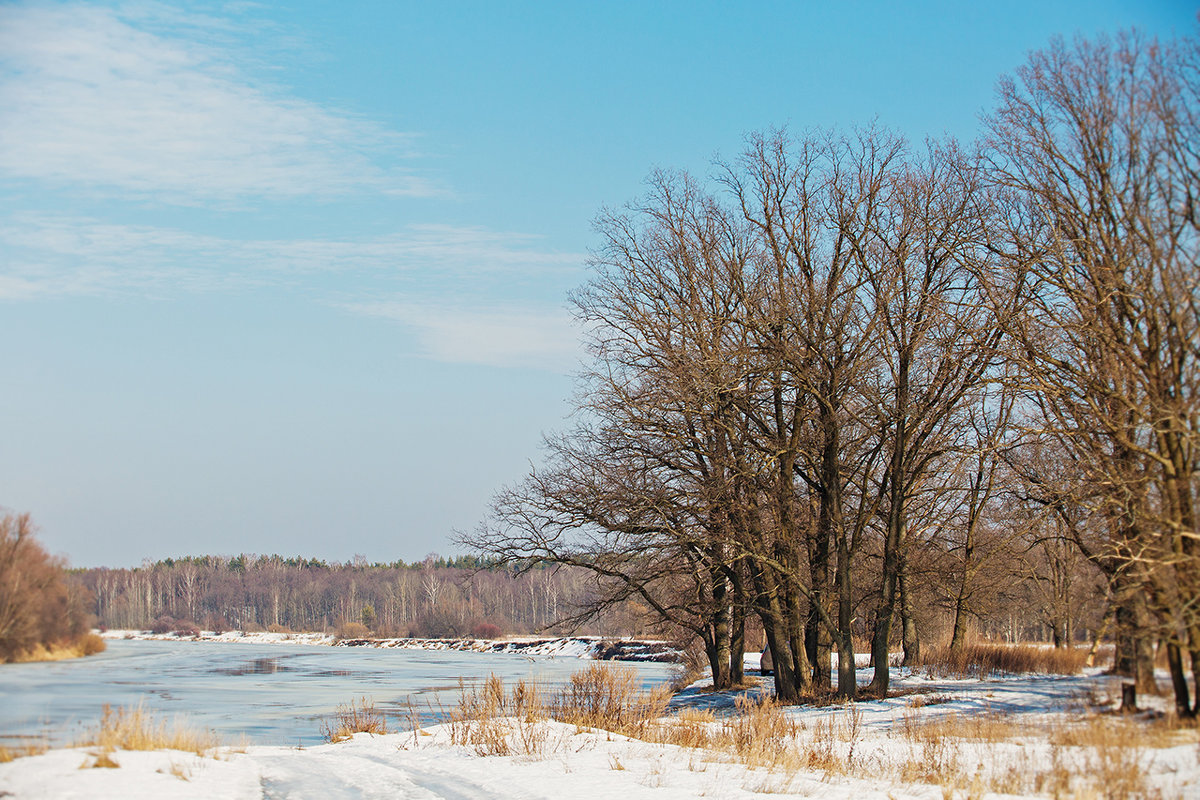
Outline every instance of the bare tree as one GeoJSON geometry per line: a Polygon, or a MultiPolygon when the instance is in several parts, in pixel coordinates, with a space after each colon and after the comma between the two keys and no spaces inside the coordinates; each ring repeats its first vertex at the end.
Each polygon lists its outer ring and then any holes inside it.
{"type": "Polygon", "coordinates": [[[1190,44],[1164,44],[1130,33],[1112,40],[1055,42],[1000,86],[1000,105],[988,122],[992,177],[999,192],[1009,194],[1010,255],[1035,290],[1014,330],[1022,345],[1023,379],[1032,410],[1030,429],[1065,453],[1082,477],[1082,485],[1054,502],[1084,504],[1107,531],[1105,546],[1091,554],[1117,584],[1127,636],[1139,650],[1138,680],[1149,689],[1153,684],[1147,640],[1160,635],[1166,639],[1179,712],[1194,714],[1183,675],[1183,650],[1190,650],[1193,672],[1200,670],[1200,629],[1195,487],[1200,385],[1197,373],[1200,317],[1197,313],[1198,245],[1194,196],[1200,140],[1197,136],[1195,75],[1181,66],[1190,44]]]}

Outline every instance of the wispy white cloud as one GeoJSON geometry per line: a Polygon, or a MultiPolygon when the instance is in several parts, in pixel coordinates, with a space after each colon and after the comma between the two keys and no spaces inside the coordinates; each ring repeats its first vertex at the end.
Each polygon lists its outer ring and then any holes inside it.
{"type": "Polygon", "coordinates": [[[578,360],[577,330],[561,305],[560,287],[576,282],[582,255],[538,249],[538,237],[442,225],[409,226],[394,234],[366,239],[240,240],[161,227],[115,224],[95,220],[25,213],[0,222],[0,300],[17,301],[64,295],[144,294],[170,296],[188,292],[238,291],[253,287],[284,287],[311,294],[317,302],[331,303],[351,313],[390,319],[413,332],[423,356],[445,362],[569,370],[578,360]],[[536,293],[525,292],[520,300],[509,287],[524,282],[551,286],[539,302],[536,293]],[[332,294],[325,277],[337,276],[332,294]]]}
{"type": "Polygon", "coordinates": [[[21,291],[6,292],[0,283],[0,298],[41,294],[97,294],[149,289],[167,292],[206,290],[261,284],[302,285],[314,275],[337,273],[346,291],[393,288],[396,282],[418,283],[432,290],[490,292],[514,282],[544,280],[558,286],[571,284],[583,259],[582,254],[539,249],[539,236],[446,225],[409,225],[389,235],[358,239],[236,239],[156,226],[117,224],[98,220],[27,212],[0,219],[0,259],[4,272],[21,291]]]}
{"type": "Polygon", "coordinates": [[[531,308],[492,308],[426,305],[400,300],[347,304],[348,308],[359,313],[390,319],[415,330],[425,356],[439,361],[506,367],[531,367],[565,372],[577,365],[582,352],[579,343],[579,331],[566,310],[531,308]]]}
{"type": "Polygon", "coordinates": [[[127,12],[74,4],[49,6],[15,5],[0,7],[0,174],[110,191],[114,189],[183,204],[236,201],[256,197],[333,196],[361,190],[407,194],[430,194],[435,189],[427,182],[395,166],[410,141],[372,121],[300,99],[251,78],[236,47],[223,45],[219,21],[180,13],[147,15],[144,8],[127,12]]]}

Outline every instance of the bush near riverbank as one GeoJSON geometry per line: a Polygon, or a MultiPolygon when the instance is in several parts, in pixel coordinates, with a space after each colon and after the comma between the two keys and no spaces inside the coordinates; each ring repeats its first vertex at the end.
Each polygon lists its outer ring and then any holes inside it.
{"type": "Polygon", "coordinates": [[[35,528],[28,514],[9,514],[0,518],[0,662],[18,662],[56,660],[90,655],[105,650],[104,640],[90,632],[86,601],[79,588],[68,582],[62,560],[50,556],[35,538],[35,528]]]}

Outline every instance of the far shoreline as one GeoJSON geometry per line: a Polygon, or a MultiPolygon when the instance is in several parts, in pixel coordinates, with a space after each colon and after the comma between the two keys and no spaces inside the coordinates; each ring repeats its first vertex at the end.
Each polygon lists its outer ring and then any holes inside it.
{"type": "Polygon", "coordinates": [[[374,638],[339,638],[336,634],[227,631],[223,632],[203,631],[192,634],[164,633],[160,634],[147,630],[124,629],[95,631],[102,640],[205,642],[240,644],[305,645],[385,649],[448,650],[487,653],[505,653],[529,656],[562,657],[610,661],[679,663],[684,655],[678,648],[663,640],[593,636],[535,637],[515,637],[503,639],[476,639],[470,638],[448,639],[408,637],[374,638]]]}

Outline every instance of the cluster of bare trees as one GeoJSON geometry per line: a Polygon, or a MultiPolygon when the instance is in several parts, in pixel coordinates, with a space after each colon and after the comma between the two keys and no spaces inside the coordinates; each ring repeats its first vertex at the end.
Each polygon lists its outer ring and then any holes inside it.
{"type": "Polygon", "coordinates": [[[599,217],[593,280],[573,297],[593,354],[579,399],[578,427],[549,441],[547,463],[497,498],[492,518],[468,543],[505,563],[534,558],[590,570],[605,589],[594,608],[633,598],[703,641],[718,688],[739,680],[747,617],[759,622],[774,659],[776,691],[785,700],[832,683],[832,653],[838,654],[837,693],[855,696],[854,636],[866,633],[876,669],[870,692],[887,691],[889,648],[898,639],[908,663],[920,662],[922,604],[939,603],[953,618],[950,646],[962,647],[970,618],[985,612],[984,596],[1015,601],[996,585],[1020,586],[1063,645],[1078,635],[1077,622],[1101,628],[1096,587],[1114,601],[1119,667],[1152,682],[1151,647],[1161,639],[1170,654],[1180,711],[1193,713],[1183,675],[1185,654],[1200,675],[1200,595],[1194,503],[1197,431],[1197,166],[1200,162],[1197,42],[1159,43],[1128,34],[1113,41],[1055,43],[1000,86],[998,107],[985,121],[986,135],[970,150],[948,140],[915,146],[883,128],[750,136],[740,158],[719,162],[709,183],[681,173],[655,172],[643,200],[599,217]]]}
{"type": "Polygon", "coordinates": [[[36,540],[34,527],[28,514],[17,515],[7,514],[0,518],[0,662],[9,661],[26,656],[38,648],[50,649],[73,644],[90,630],[86,599],[68,580],[61,560],[50,557],[36,540]]]}
{"type": "MultiPolygon", "coordinates": [[[[346,563],[329,563],[312,559],[241,555],[236,557],[201,556],[153,562],[134,569],[93,568],[76,572],[74,578],[93,597],[93,610],[99,623],[109,628],[183,630],[195,628],[214,629],[324,631],[352,630],[380,635],[454,636],[477,635],[487,637],[549,629],[573,608],[592,605],[591,583],[581,571],[540,564],[520,573],[511,569],[491,569],[469,557],[448,560],[432,556],[415,564],[368,564],[362,559],[346,563]]],[[[640,613],[628,604],[612,609],[593,622],[592,629],[633,633],[640,613]]]]}

